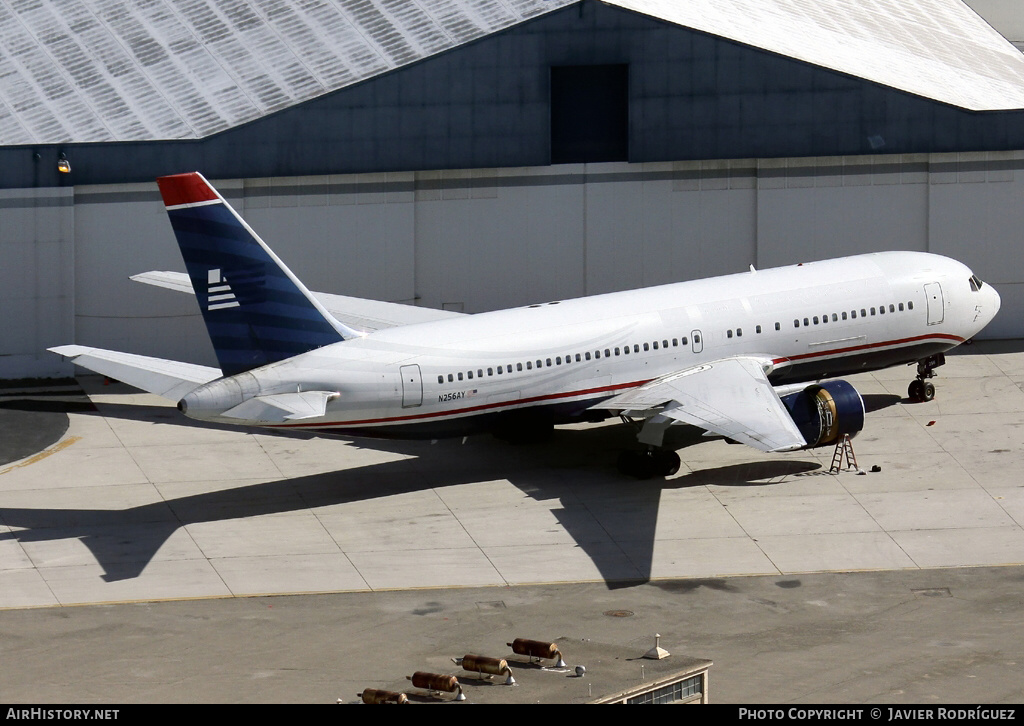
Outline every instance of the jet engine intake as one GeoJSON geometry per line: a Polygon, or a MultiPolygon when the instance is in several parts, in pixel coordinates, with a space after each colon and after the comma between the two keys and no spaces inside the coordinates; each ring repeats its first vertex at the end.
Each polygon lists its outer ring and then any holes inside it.
{"type": "Polygon", "coordinates": [[[780,397],[807,443],[806,449],[833,444],[844,434],[853,436],[863,428],[865,413],[864,402],[858,391],[848,382],[841,380],[834,380],[809,386],[799,391],[780,397]]]}

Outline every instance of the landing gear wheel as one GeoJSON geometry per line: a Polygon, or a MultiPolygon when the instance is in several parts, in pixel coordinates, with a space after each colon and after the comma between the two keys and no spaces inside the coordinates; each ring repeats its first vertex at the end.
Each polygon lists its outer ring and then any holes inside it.
{"type": "Polygon", "coordinates": [[[675,475],[679,470],[681,466],[681,460],[677,453],[673,451],[660,451],[660,474],[665,477],[669,477],[675,475]]]}
{"type": "Polygon", "coordinates": [[[642,480],[650,479],[656,476],[668,477],[678,473],[682,462],[675,451],[655,450],[645,451],[625,450],[619,455],[617,466],[620,473],[642,480]]]}
{"type": "Polygon", "coordinates": [[[927,402],[933,400],[935,396],[935,389],[933,383],[920,379],[916,379],[908,386],[908,397],[912,400],[918,402],[927,402]]]}
{"type": "Polygon", "coordinates": [[[927,402],[933,400],[935,396],[934,385],[927,380],[935,376],[935,369],[945,364],[945,356],[941,352],[918,361],[917,370],[917,377],[910,385],[908,389],[908,397],[912,400],[918,402],[927,402]]]}

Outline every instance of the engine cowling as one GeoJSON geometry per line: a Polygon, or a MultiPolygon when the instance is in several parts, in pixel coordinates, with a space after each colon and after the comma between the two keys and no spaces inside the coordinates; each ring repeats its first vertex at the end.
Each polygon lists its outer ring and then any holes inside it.
{"type": "Polygon", "coordinates": [[[844,434],[853,436],[863,428],[865,415],[864,402],[858,391],[848,382],[841,380],[834,380],[809,386],[799,391],[780,397],[807,443],[806,449],[833,444],[844,434]]]}

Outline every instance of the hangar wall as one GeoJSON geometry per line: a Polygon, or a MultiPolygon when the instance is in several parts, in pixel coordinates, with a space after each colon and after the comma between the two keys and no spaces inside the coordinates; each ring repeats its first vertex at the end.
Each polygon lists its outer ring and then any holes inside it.
{"type": "Polygon", "coordinates": [[[54,357],[42,351],[55,340],[72,340],[75,334],[75,242],[73,190],[69,188],[0,190],[0,379],[7,378],[54,375],[61,369],[43,357],[54,357]]]}
{"type": "MultiPolygon", "coordinates": [[[[216,181],[218,188],[311,289],[474,312],[741,271],[751,264],[761,268],[812,259],[888,249],[925,250],[959,258],[1000,290],[1004,307],[985,337],[1024,337],[1024,278],[1015,260],[1018,235],[1024,227],[1024,151],[948,154],[600,164],[216,181]]],[[[1,336],[0,377],[67,375],[72,370],[44,348],[70,342],[216,365],[192,297],[128,281],[129,275],[152,269],[184,269],[154,183],[81,187],[5,193],[4,236],[0,249],[6,321],[15,334],[1,336]]]]}

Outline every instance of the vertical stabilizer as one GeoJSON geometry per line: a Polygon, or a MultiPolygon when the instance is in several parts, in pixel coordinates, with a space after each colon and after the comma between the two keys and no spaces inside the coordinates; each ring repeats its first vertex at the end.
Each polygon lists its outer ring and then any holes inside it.
{"type": "Polygon", "coordinates": [[[201,174],[194,172],[158,178],[158,184],[206,325],[223,373],[228,376],[291,357],[360,334],[334,319],[201,174]]]}

